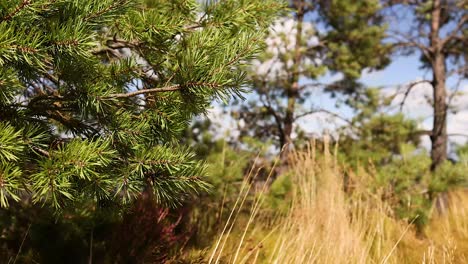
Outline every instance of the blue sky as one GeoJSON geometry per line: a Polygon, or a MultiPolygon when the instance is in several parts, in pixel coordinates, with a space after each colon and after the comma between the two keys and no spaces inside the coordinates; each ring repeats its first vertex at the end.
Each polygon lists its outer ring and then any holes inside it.
{"type": "MultiPolygon", "coordinates": [[[[432,76],[430,71],[420,69],[419,56],[414,55],[407,57],[395,57],[393,61],[385,69],[380,71],[364,72],[361,78],[362,82],[371,87],[385,87],[380,91],[391,93],[396,91],[396,86],[400,85],[404,85],[417,80],[424,79],[431,80],[432,76]]],[[[415,87],[410,94],[403,109],[403,113],[410,118],[418,120],[422,129],[428,130],[432,128],[432,107],[425,102],[424,96],[430,96],[432,93],[432,88],[426,84],[419,87],[415,87]]],[[[312,135],[320,134],[326,131],[333,134],[333,132],[338,126],[346,124],[345,123],[329,116],[323,115],[312,115],[299,121],[298,124],[312,135]]],[[[345,105],[336,106],[337,99],[317,89],[307,101],[304,107],[308,109],[311,105],[317,108],[323,108],[338,114],[348,119],[352,118],[353,114],[350,108],[345,105]]],[[[459,96],[460,101],[456,103],[461,105],[457,114],[451,114],[448,121],[448,125],[449,133],[453,133],[468,134],[468,96],[459,96]]],[[[219,122],[219,130],[224,132],[236,133],[232,131],[235,121],[222,115],[218,112],[219,116],[214,118],[219,122]]],[[[450,141],[459,144],[466,143],[467,137],[461,136],[451,136],[450,141]]],[[[339,75],[332,76],[329,74],[320,79],[321,82],[328,82],[338,79],[339,75]]],[[[422,140],[422,147],[429,149],[430,145],[429,137],[425,136],[422,140]]],[[[468,92],[468,82],[466,81],[461,84],[461,91],[468,92]]],[[[456,83],[455,79],[451,79],[448,83],[449,88],[453,87],[456,83]]],[[[400,105],[398,100],[395,104],[400,105]]]]}
{"type": "MultiPolygon", "coordinates": [[[[420,69],[420,65],[419,56],[414,55],[407,57],[395,57],[391,64],[382,71],[364,72],[360,80],[369,87],[382,87],[382,92],[393,93],[398,85],[404,85],[422,79],[429,80],[433,79],[430,71],[420,69]]],[[[423,97],[432,95],[432,87],[427,84],[423,84],[413,88],[406,101],[403,113],[409,118],[417,120],[420,124],[421,129],[430,130],[432,127],[432,108],[423,97]]],[[[468,134],[468,81],[465,80],[460,83],[459,91],[463,93],[459,96],[455,97],[454,103],[458,111],[456,114],[450,113],[448,121],[448,128],[449,134],[468,134]]],[[[353,114],[350,108],[334,106],[337,100],[324,93],[316,95],[309,101],[313,106],[325,108],[347,118],[352,118],[353,114]]],[[[332,133],[336,125],[330,120],[315,116],[300,121],[300,126],[312,133],[325,130],[332,133]]],[[[455,149],[453,144],[463,144],[467,141],[468,137],[451,135],[449,139],[452,144],[449,147],[450,151],[455,149]]],[[[453,90],[458,82],[458,78],[450,78],[447,83],[447,89],[453,90]]],[[[430,143],[428,135],[422,138],[422,147],[429,149],[430,143]]],[[[338,77],[327,75],[322,81],[327,82],[338,77]]],[[[399,105],[400,101],[395,101],[395,105],[399,105]]],[[[338,120],[334,120],[339,124],[344,124],[338,120]]]]}
{"type": "Polygon", "coordinates": [[[407,83],[415,80],[415,79],[424,75],[424,72],[418,69],[420,65],[418,56],[414,55],[409,57],[399,57],[395,60],[388,66],[384,70],[376,72],[372,72],[364,75],[361,79],[366,85],[371,86],[389,86],[398,85],[403,83],[407,83]]]}
{"type": "MultiPolygon", "coordinates": [[[[421,64],[419,60],[419,55],[416,53],[410,56],[406,56],[392,57],[392,62],[384,69],[380,71],[363,72],[360,81],[369,87],[382,87],[382,93],[389,95],[396,92],[397,86],[404,86],[412,82],[419,80],[432,80],[431,71],[420,69],[421,64]]],[[[421,129],[430,130],[432,127],[432,108],[424,97],[431,97],[432,93],[432,88],[427,84],[421,84],[413,88],[410,95],[407,99],[403,112],[407,117],[418,120],[420,124],[421,129]]],[[[453,101],[458,108],[458,113],[449,115],[448,124],[449,133],[468,134],[468,81],[465,80],[460,86],[460,90],[466,94],[458,97],[453,101]]],[[[337,99],[332,97],[327,93],[323,93],[320,89],[315,89],[304,105],[304,109],[316,108],[322,108],[333,112],[348,119],[353,118],[353,113],[351,109],[342,103],[340,107],[336,107],[337,99]]],[[[339,126],[345,123],[329,116],[322,114],[315,114],[299,120],[298,125],[312,135],[320,134],[326,131],[332,133],[339,126]]],[[[227,117],[220,114],[220,106],[215,106],[214,112],[216,112],[215,123],[218,121],[220,129],[223,133],[229,131],[235,134],[233,128],[235,121],[227,117]]],[[[277,29],[274,25],[274,32],[279,31],[288,32],[288,34],[292,34],[294,28],[289,25],[281,24],[277,29]]],[[[328,74],[318,80],[320,83],[327,83],[340,78],[340,75],[334,75],[328,74]]],[[[465,143],[468,138],[461,136],[449,137],[453,141],[461,144],[465,143]]],[[[447,85],[449,90],[453,88],[457,82],[455,78],[448,80],[447,85]]],[[[426,135],[423,139],[423,146],[427,149],[430,145],[429,139],[426,135]]],[[[394,103],[397,107],[401,101],[403,96],[402,95],[394,99],[394,103]]],[[[272,64],[267,63],[264,65],[256,65],[258,71],[263,66],[270,68],[272,64]]],[[[404,26],[406,20],[401,20],[399,26],[404,26]]],[[[293,45],[293,43],[289,42],[285,45],[293,45]]],[[[302,82],[307,82],[307,79],[302,79],[302,82]]]]}

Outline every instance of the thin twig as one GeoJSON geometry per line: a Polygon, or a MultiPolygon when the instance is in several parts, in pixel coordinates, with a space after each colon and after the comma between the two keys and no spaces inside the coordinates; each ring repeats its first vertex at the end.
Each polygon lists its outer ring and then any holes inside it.
{"type": "Polygon", "coordinates": [[[456,133],[450,133],[446,135],[450,137],[451,136],[460,137],[464,137],[468,138],[468,134],[456,133]]]}
{"type": "Polygon", "coordinates": [[[395,39],[396,43],[392,44],[393,49],[394,48],[415,48],[419,49],[424,56],[429,60],[431,59],[431,55],[432,51],[431,47],[428,47],[423,44],[416,39],[415,36],[406,35],[400,32],[393,31],[389,31],[389,33],[388,37],[391,38],[395,39]]]}
{"type": "Polygon", "coordinates": [[[47,151],[36,146],[32,145],[31,144],[31,148],[36,151],[47,157],[50,157],[50,153],[47,151]]]}
{"type": "Polygon", "coordinates": [[[335,113],[325,109],[316,109],[296,116],[296,120],[304,117],[308,115],[314,114],[322,112],[337,118],[343,121],[344,121],[349,124],[349,125],[354,126],[352,122],[352,121],[349,120],[335,113]]]}
{"type": "Polygon", "coordinates": [[[93,254],[93,239],[94,227],[91,231],[90,238],[89,256],[89,262],[87,263],[92,264],[93,254]]]}
{"type": "Polygon", "coordinates": [[[13,264],[16,263],[18,257],[21,251],[26,238],[29,232],[31,226],[31,222],[28,226],[27,230],[25,234],[18,250],[17,255],[16,255],[14,260],[13,263],[13,264]]]}
{"type": "Polygon", "coordinates": [[[31,2],[30,0],[23,0],[20,5],[16,7],[14,11],[8,14],[0,20],[0,22],[5,21],[11,20],[11,19],[23,9],[32,3],[31,2]]]}
{"type": "Polygon", "coordinates": [[[100,98],[126,98],[136,96],[142,94],[155,93],[164,92],[168,92],[180,90],[184,87],[195,86],[206,86],[214,88],[222,87],[221,86],[220,84],[212,83],[204,83],[200,82],[202,83],[189,83],[184,85],[180,85],[178,84],[164,87],[145,89],[138,90],[133,92],[113,94],[106,96],[100,98]]]}
{"type": "Polygon", "coordinates": [[[451,40],[457,36],[458,32],[462,31],[463,26],[468,22],[468,14],[464,14],[466,15],[462,16],[455,27],[455,28],[447,37],[442,40],[442,42],[441,46],[443,47],[451,40]]]}
{"type": "Polygon", "coordinates": [[[426,80],[419,80],[421,81],[416,81],[409,84],[407,89],[404,95],[404,97],[401,103],[400,104],[400,111],[402,111],[407,98],[412,89],[417,85],[423,83],[431,83],[430,81],[426,80]]]}
{"type": "Polygon", "coordinates": [[[105,13],[111,10],[116,8],[120,5],[123,5],[127,3],[129,1],[123,0],[122,0],[115,3],[95,13],[91,14],[83,19],[86,21],[88,21],[100,16],[105,13]]]}
{"type": "Polygon", "coordinates": [[[418,214],[407,226],[406,228],[400,237],[394,245],[391,250],[386,257],[382,260],[381,264],[383,264],[387,263],[389,259],[398,245],[401,241],[405,235],[408,231],[411,226],[419,216],[418,214]]]}
{"type": "Polygon", "coordinates": [[[124,98],[136,96],[141,94],[152,93],[164,92],[175,91],[179,90],[182,87],[179,85],[171,85],[173,86],[162,87],[158,88],[144,89],[128,93],[125,93],[113,94],[105,97],[108,98],[124,98]]]}
{"type": "Polygon", "coordinates": [[[455,90],[450,94],[447,105],[447,108],[450,107],[451,104],[454,98],[457,94],[460,88],[462,80],[462,78],[459,78],[455,87],[455,90]]]}

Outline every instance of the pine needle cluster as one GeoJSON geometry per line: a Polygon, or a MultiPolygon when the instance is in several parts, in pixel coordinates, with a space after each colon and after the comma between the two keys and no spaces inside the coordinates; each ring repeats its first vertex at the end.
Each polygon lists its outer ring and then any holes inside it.
{"type": "Polygon", "coordinates": [[[27,200],[59,209],[86,200],[128,203],[145,190],[151,189],[160,203],[176,205],[191,193],[206,190],[208,186],[203,180],[204,164],[198,161],[191,151],[176,144],[193,116],[205,113],[212,100],[227,100],[232,96],[240,96],[245,86],[244,63],[252,59],[260,50],[265,30],[283,6],[278,0],[231,0],[215,1],[177,0],[0,0],[0,205],[7,208],[12,201],[27,200]]]}

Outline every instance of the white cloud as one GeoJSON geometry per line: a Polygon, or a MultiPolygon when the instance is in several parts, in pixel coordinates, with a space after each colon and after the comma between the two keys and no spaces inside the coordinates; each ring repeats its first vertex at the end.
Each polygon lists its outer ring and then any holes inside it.
{"type": "Polygon", "coordinates": [[[225,113],[222,106],[218,104],[214,104],[207,112],[206,118],[208,118],[212,122],[212,126],[210,128],[210,132],[214,137],[216,139],[224,138],[229,140],[236,139],[240,135],[240,131],[237,128],[237,120],[233,119],[230,113],[225,113]]]}
{"type": "Polygon", "coordinates": [[[385,72],[382,70],[378,71],[366,69],[364,71],[363,69],[361,76],[360,81],[364,83],[369,83],[373,84],[379,82],[385,77],[385,72]]]}
{"type": "Polygon", "coordinates": [[[338,129],[346,124],[346,122],[336,116],[329,114],[325,112],[318,112],[300,119],[295,126],[299,126],[307,135],[316,137],[325,134],[329,134],[334,137],[338,137],[338,132],[337,134],[338,129]]]}
{"type": "MultiPolygon", "coordinates": [[[[252,69],[255,69],[256,74],[273,79],[279,76],[283,79],[286,75],[286,71],[291,69],[293,67],[292,54],[294,52],[296,41],[296,35],[297,31],[296,26],[296,21],[291,18],[283,18],[276,21],[270,30],[269,37],[265,40],[267,45],[266,53],[272,57],[264,61],[256,60],[253,61],[252,69]],[[280,57],[284,55],[291,58],[287,61],[283,61],[280,57]]],[[[307,40],[306,44],[308,48],[319,44],[319,40],[316,35],[316,31],[312,23],[308,22],[303,22],[303,39],[307,40]]],[[[302,65],[303,66],[322,63],[320,59],[312,60],[309,58],[303,58],[302,65]]]]}
{"type": "MultiPolygon", "coordinates": [[[[405,115],[420,122],[421,129],[429,130],[432,129],[433,115],[433,109],[431,104],[433,91],[432,86],[428,83],[421,83],[416,85],[415,85],[407,96],[402,111],[405,115]]],[[[455,110],[454,112],[449,111],[447,119],[447,129],[449,136],[451,133],[450,140],[451,142],[459,144],[465,144],[468,138],[465,136],[457,136],[453,134],[463,134],[468,135],[468,84],[462,87],[455,95],[454,93],[450,108],[455,110]]],[[[408,85],[396,88],[384,90],[383,96],[389,96],[397,92],[398,94],[393,100],[391,106],[392,111],[395,112],[399,110],[402,102],[405,97],[405,92],[408,85]]],[[[429,148],[430,144],[430,141],[428,137],[423,137],[423,144],[425,148],[429,148]]],[[[448,97],[452,96],[453,92],[449,92],[448,97]]],[[[414,81],[422,80],[420,78],[414,81]]]]}
{"type": "Polygon", "coordinates": [[[467,83],[460,88],[462,89],[459,89],[457,96],[454,96],[451,103],[453,107],[454,107],[457,109],[468,109],[468,83],[467,83]]]}
{"type": "MultiPolygon", "coordinates": [[[[412,86],[410,92],[406,93],[411,84],[402,85],[398,87],[382,90],[382,96],[394,96],[392,103],[390,108],[395,112],[401,109],[403,113],[407,116],[414,119],[426,119],[427,117],[432,115],[432,107],[429,100],[432,98],[432,86],[426,82],[421,82],[423,83],[416,84],[412,86]],[[401,108],[403,102],[404,103],[402,108],[401,108]]],[[[415,82],[420,81],[418,78],[415,82]]]]}

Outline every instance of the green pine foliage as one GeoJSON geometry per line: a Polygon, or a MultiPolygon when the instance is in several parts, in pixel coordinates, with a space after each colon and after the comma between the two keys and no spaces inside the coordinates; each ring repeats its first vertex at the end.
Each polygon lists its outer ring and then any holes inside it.
{"type": "Polygon", "coordinates": [[[385,165],[392,162],[392,159],[396,156],[401,155],[401,151],[404,145],[408,144],[416,146],[420,144],[420,130],[416,121],[405,117],[402,113],[387,113],[383,110],[389,107],[390,101],[383,97],[377,88],[366,88],[365,90],[348,99],[346,103],[355,110],[355,115],[350,122],[350,127],[344,127],[340,144],[340,148],[347,158],[346,158],[353,166],[360,165],[366,165],[370,162],[378,166],[385,165]]]}
{"type": "Polygon", "coordinates": [[[437,210],[442,213],[447,202],[444,197],[448,191],[466,188],[468,181],[466,175],[467,165],[462,163],[455,163],[445,162],[433,172],[428,169],[431,162],[430,158],[425,151],[417,153],[414,146],[402,143],[399,157],[394,157],[392,161],[382,166],[378,167],[376,175],[376,188],[384,190],[382,196],[395,210],[396,216],[409,221],[414,221],[415,225],[420,229],[426,225],[432,212],[437,210]]]}
{"type": "MultiPolygon", "coordinates": [[[[299,0],[289,2],[291,11],[290,15],[279,20],[272,29],[267,40],[269,47],[255,62],[254,66],[250,68],[249,75],[254,96],[246,103],[240,105],[234,114],[236,119],[242,119],[246,125],[239,128],[242,136],[254,136],[264,141],[273,139],[277,141],[277,148],[281,149],[288,144],[298,145],[291,141],[291,133],[303,134],[296,124],[304,117],[319,113],[331,116],[336,115],[323,108],[315,101],[314,94],[321,91],[335,93],[342,92],[348,95],[363,89],[356,82],[364,70],[374,70],[381,69],[389,63],[388,53],[390,46],[382,42],[385,37],[386,26],[382,21],[379,11],[381,7],[381,2],[376,0],[348,1],[339,0],[321,1],[299,0]],[[324,84],[324,75],[342,73],[343,79],[324,84]]],[[[286,153],[289,148],[284,148],[286,153]]]]}
{"type": "Polygon", "coordinates": [[[227,100],[232,96],[239,96],[245,83],[244,62],[252,59],[262,47],[261,42],[265,29],[283,6],[279,1],[231,0],[222,1],[160,0],[135,1],[131,0],[0,0],[0,149],[0,205],[7,208],[12,201],[26,200],[60,209],[86,200],[125,203],[131,201],[145,189],[152,189],[159,203],[175,206],[191,193],[206,190],[208,186],[203,179],[205,167],[189,149],[180,146],[176,143],[193,116],[204,113],[213,100],[227,100]]]}
{"type": "Polygon", "coordinates": [[[322,14],[322,19],[329,25],[331,29],[325,37],[323,41],[328,44],[327,56],[333,58],[328,66],[330,70],[342,72],[348,79],[355,79],[360,77],[362,70],[366,68],[373,69],[381,69],[389,63],[389,58],[383,54],[390,51],[390,45],[381,43],[384,38],[386,26],[381,22],[381,18],[379,12],[382,7],[381,1],[374,0],[354,1],[332,0],[330,1],[319,1],[321,8],[318,13],[322,14]]]}

